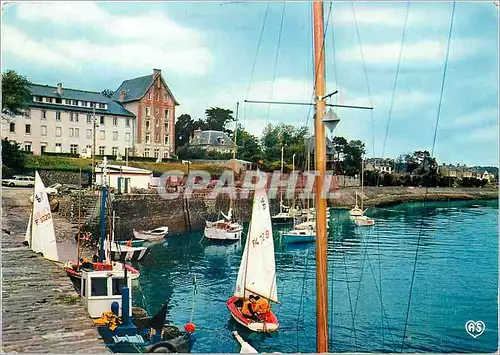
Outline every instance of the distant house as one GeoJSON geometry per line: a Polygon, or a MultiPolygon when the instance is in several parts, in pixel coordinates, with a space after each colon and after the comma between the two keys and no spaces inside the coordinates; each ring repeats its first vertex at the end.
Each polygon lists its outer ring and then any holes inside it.
{"type": "Polygon", "coordinates": [[[138,154],[146,157],[165,158],[171,157],[175,151],[175,106],[179,105],[165,81],[159,69],[153,69],[153,74],[123,81],[119,88],[113,94],[112,99],[121,104],[129,111],[135,114],[137,118],[136,130],[134,146],[136,147],[138,154]]]}
{"type": "MultiPolygon", "coordinates": [[[[129,192],[131,188],[148,189],[151,184],[153,175],[151,171],[143,169],[128,166],[112,165],[107,164],[107,182],[108,186],[117,189],[119,184],[118,181],[121,180],[121,190],[124,191],[126,185],[129,192]]],[[[102,183],[102,167],[96,167],[96,181],[98,185],[102,183]]]]}
{"type": "MultiPolygon", "coordinates": [[[[326,147],[326,168],[328,169],[332,169],[336,160],[336,153],[333,142],[332,142],[327,136],[325,141],[326,147]]],[[[304,138],[304,144],[307,150],[307,148],[309,144],[309,149],[312,155],[316,154],[315,153],[315,141],[314,134],[313,136],[304,138]]]]}
{"type": "Polygon", "coordinates": [[[367,158],[369,159],[365,159],[365,165],[364,170],[369,171],[377,171],[385,173],[391,174],[393,169],[393,162],[391,159],[377,158],[367,158]]]}
{"type": "Polygon", "coordinates": [[[234,150],[234,143],[230,137],[225,133],[221,131],[217,131],[213,130],[202,131],[199,129],[194,131],[193,135],[190,139],[189,146],[195,148],[200,148],[209,151],[215,151],[221,153],[232,153],[234,150]]]}

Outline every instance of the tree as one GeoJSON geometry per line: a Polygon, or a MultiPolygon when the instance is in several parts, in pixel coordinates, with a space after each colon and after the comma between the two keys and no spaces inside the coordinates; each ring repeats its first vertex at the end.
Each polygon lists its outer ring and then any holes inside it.
{"type": "Polygon", "coordinates": [[[9,175],[13,169],[22,169],[24,166],[24,162],[25,158],[20,146],[20,144],[14,142],[10,142],[6,137],[2,141],[2,176],[9,175]]]}
{"type": "Polygon", "coordinates": [[[343,152],[344,158],[344,170],[347,175],[353,175],[359,173],[361,169],[362,157],[365,152],[365,145],[362,141],[358,140],[351,140],[345,147],[343,152]]]}
{"type": "Polygon", "coordinates": [[[308,134],[307,127],[301,127],[297,128],[292,125],[281,123],[276,125],[268,124],[264,129],[261,141],[264,159],[269,162],[281,161],[281,147],[284,146],[284,159],[287,164],[292,162],[294,153],[296,156],[296,166],[305,166],[305,159],[307,151],[304,139],[308,134]]]}
{"type": "Polygon", "coordinates": [[[227,129],[226,126],[228,123],[234,121],[235,119],[233,116],[233,111],[227,109],[216,107],[212,107],[205,110],[206,118],[206,124],[208,128],[212,130],[221,131],[229,134],[233,132],[234,129],[227,129]]]}
{"type": "Polygon", "coordinates": [[[238,148],[237,149],[237,158],[253,162],[256,162],[262,158],[262,151],[259,142],[258,138],[248,132],[238,123],[237,131],[237,135],[236,139],[238,148]]]}
{"type": "Polygon", "coordinates": [[[15,114],[22,114],[23,110],[28,109],[28,104],[31,100],[31,94],[29,90],[29,86],[30,82],[25,77],[18,74],[12,70],[8,70],[2,74],[2,111],[7,110],[15,114]]]}
{"type": "Polygon", "coordinates": [[[101,93],[102,95],[108,97],[106,98],[111,98],[114,92],[113,90],[109,89],[104,89],[101,93]]]}
{"type": "Polygon", "coordinates": [[[202,130],[206,129],[206,123],[201,119],[194,121],[189,114],[183,114],[178,117],[175,126],[175,146],[179,148],[183,146],[188,144],[191,137],[196,129],[200,129],[202,130]]]}

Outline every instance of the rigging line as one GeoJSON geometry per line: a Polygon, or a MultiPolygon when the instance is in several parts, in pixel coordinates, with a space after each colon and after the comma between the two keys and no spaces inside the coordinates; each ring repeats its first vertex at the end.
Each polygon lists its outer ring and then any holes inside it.
{"type": "Polygon", "coordinates": [[[299,327],[300,317],[302,309],[302,306],[304,297],[306,280],[307,272],[308,261],[309,247],[306,251],[305,256],[304,276],[303,277],[302,284],[301,297],[297,316],[296,329],[296,338],[297,352],[300,352],[299,341],[299,327]]]}
{"type": "MultiPolygon", "coordinates": [[[[373,107],[373,104],[371,92],[366,66],[366,63],[364,58],[364,54],[361,41],[359,28],[355,12],[355,8],[354,1],[351,2],[351,7],[353,15],[356,31],[362,61],[363,65],[364,72],[368,95],[369,97],[370,107],[373,107]]],[[[372,149],[373,157],[375,157],[375,142],[374,125],[374,121],[373,110],[371,110],[371,115],[372,137],[372,149]]]]}
{"type": "Polygon", "coordinates": [[[387,141],[390,123],[393,107],[396,90],[398,79],[403,50],[404,42],[406,34],[408,19],[410,5],[410,1],[408,0],[407,4],[405,17],[403,30],[402,35],[398,60],[392,94],[390,105],[388,118],[386,126],[385,134],[382,152],[382,158],[384,158],[387,141]]]}
{"type": "MultiPolygon", "coordinates": [[[[271,1],[268,1],[268,2],[261,29],[257,46],[256,52],[253,63],[250,76],[250,80],[246,91],[245,98],[247,100],[248,96],[253,79],[256,63],[260,49],[264,31],[269,11],[271,1]]],[[[246,127],[246,111],[247,105],[245,105],[243,119],[243,127],[246,127]]]]}
{"type": "MultiPolygon", "coordinates": [[[[271,90],[269,96],[269,100],[271,100],[273,95],[275,82],[276,78],[277,67],[281,42],[284,19],[286,7],[286,0],[283,4],[283,5],[280,24],[279,31],[277,47],[275,58],[274,67],[273,77],[271,85],[271,90]]],[[[269,103],[266,121],[266,127],[269,122],[271,105],[269,103]]]]}
{"type": "Polygon", "coordinates": [[[347,268],[346,256],[345,255],[346,251],[342,251],[343,255],[344,266],[344,270],[346,279],[346,285],[348,293],[349,303],[353,329],[354,334],[354,338],[356,349],[357,350],[358,349],[356,331],[355,326],[355,322],[352,304],[352,302],[350,290],[348,277],[347,268]]]}
{"type": "MultiPolygon", "coordinates": [[[[443,94],[449,58],[449,54],[455,13],[456,1],[454,1],[452,7],[452,11],[448,36],[448,40],[442,80],[437,115],[431,152],[431,157],[434,156],[435,145],[436,143],[437,133],[440,116],[443,94]]],[[[403,352],[406,333],[409,315],[413,287],[415,278],[419,247],[422,234],[424,219],[427,207],[427,197],[428,195],[429,183],[427,183],[424,200],[423,212],[420,225],[419,234],[417,240],[413,269],[408,300],[406,316],[401,348],[401,352],[403,352]]]]}
{"type": "MultiPolygon", "coordinates": [[[[335,37],[334,22],[332,22],[331,30],[332,36],[332,47],[333,59],[334,77],[334,81],[337,88],[339,87],[338,82],[337,60],[337,56],[335,44],[335,37]]],[[[335,95],[335,103],[338,104],[338,95],[335,95]]],[[[330,6],[333,6],[333,2],[331,0],[330,2],[330,6]]],[[[338,109],[336,109],[337,113],[338,109]]]]}

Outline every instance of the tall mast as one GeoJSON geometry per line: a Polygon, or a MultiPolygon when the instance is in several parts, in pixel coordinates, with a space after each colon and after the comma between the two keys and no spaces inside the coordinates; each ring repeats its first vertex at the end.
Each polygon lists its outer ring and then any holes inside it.
{"type": "Polygon", "coordinates": [[[324,37],[323,2],[319,0],[313,0],[313,7],[314,54],[316,108],[315,117],[315,168],[319,175],[316,178],[315,194],[316,216],[316,297],[317,345],[316,352],[321,353],[328,352],[328,301],[327,278],[327,256],[326,219],[326,200],[321,198],[322,187],[324,183],[326,167],[326,156],[325,133],[322,120],[324,116],[326,106],[324,101],[325,91],[324,37]]]}
{"type": "Polygon", "coordinates": [[[362,160],[361,163],[362,167],[361,168],[361,210],[363,210],[364,192],[364,160],[362,155],[361,160],[362,160]]]}
{"type": "MultiPolygon", "coordinates": [[[[236,170],[236,162],[237,142],[237,128],[238,118],[239,106],[239,102],[237,102],[236,111],[235,123],[234,134],[234,140],[233,159],[232,165],[233,173],[233,177],[236,170]]],[[[229,195],[229,212],[231,213],[233,212],[230,212],[232,208],[232,197],[230,193],[229,195]]]]}
{"type": "MultiPolygon", "coordinates": [[[[281,151],[281,176],[283,176],[284,160],[284,147],[282,144],[281,151]]],[[[282,213],[283,203],[283,190],[284,189],[280,188],[280,213],[282,213]]]]}

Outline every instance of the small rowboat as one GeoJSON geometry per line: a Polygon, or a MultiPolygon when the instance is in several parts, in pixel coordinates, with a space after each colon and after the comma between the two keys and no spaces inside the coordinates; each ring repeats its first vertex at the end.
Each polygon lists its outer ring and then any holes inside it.
{"type": "Polygon", "coordinates": [[[168,228],[169,227],[165,226],[164,227],[160,227],[152,230],[142,231],[136,231],[134,228],[133,233],[135,238],[148,241],[152,241],[164,239],[168,233],[168,228]]]}
{"type": "Polygon", "coordinates": [[[278,330],[279,324],[278,319],[272,311],[270,311],[264,314],[260,315],[261,320],[257,321],[246,317],[246,316],[241,313],[241,308],[243,305],[244,300],[242,297],[233,296],[228,299],[226,304],[231,313],[232,316],[237,322],[251,330],[257,332],[270,332],[278,330]]]}

